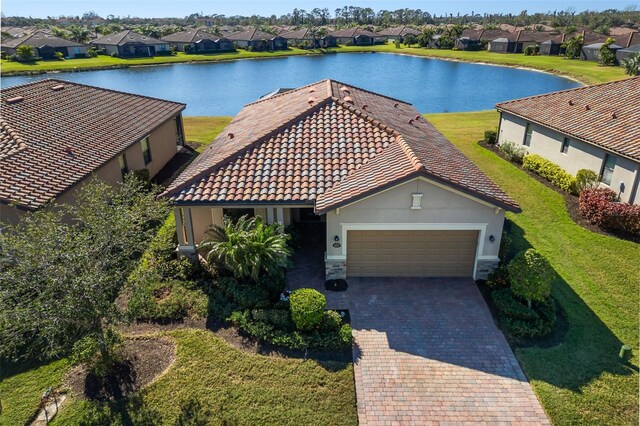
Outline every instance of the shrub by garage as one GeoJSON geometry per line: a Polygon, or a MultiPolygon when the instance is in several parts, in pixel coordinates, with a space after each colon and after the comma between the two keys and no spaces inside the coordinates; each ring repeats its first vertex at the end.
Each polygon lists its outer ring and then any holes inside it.
{"type": "Polygon", "coordinates": [[[635,235],[640,235],[640,206],[619,202],[618,194],[612,190],[607,188],[589,188],[584,190],[580,193],[579,204],[579,211],[588,221],[597,226],[604,229],[614,231],[619,231],[635,235]]]}

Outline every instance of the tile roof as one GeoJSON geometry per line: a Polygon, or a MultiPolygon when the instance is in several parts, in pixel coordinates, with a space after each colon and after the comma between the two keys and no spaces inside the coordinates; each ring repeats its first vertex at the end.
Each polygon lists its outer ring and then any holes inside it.
{"type": "Polygon", "coordinates": [[[80,47],[85,45],[74,41],[68,40],[38,31],[20,38],[9,40],[2,44],[3,47],[7,47],[14,48],[23,45],[28,45],[37,48],[47,45],[54,47],[80,47]]]}
{"type": "Polygon", "coordinates": [[[410,105],[398,100],[331,80],[325,80],[248,104],[202,154],[193,161],[163,194],[180,204],[208,203],[213,204],[264,203],[315,204],[316,211],[322,213],[411,176],[424,176],[509,210],[519,211],[519,207],[410,105]]]}
{"type": "Polygon", "coordinates": [[[500,103],[496,105],[497,110],[507,112],[575,138],[632,158],[640,161],[640,76],[623,80],[572,89],[500,103]]]}
{"type": "Polygon", "coordinates": [[[99,45],[115,45],[120,46],[129,43],[140,43],[148,45],[155,45],[164,44],[167,42],[150,37],[142,35],[130,30],[126,30],[99,37],[91,41],[90,44],[99,45]]]}
{"type": "Polygon", "coordinates": [[[354,38],[362,35],[370,37],[379,37],[379,35],[370,31],[358,27],[356,28],[349,28],[333,32],[329,35],[336,37],[350,37],[354,38]]]}
{"type": "Polygon", "coordinates": [[[202,30],[192,29],[185,31],[179,32],[162,37],[161,41],[162,40],[166,42],[192,43],[201,40],[208,40],[217,41],[225,38],[202,30]]]}
{"type": "Polygon", "coordinates": [[[388,28],[378,32],[378,35],[385,36],[404,36],[408,34],[418,35],[422,33],[418,30],[410,27],[404,26],[398,26],[400,27],[388,28]]]}
{"type": "Polygon", "coordinates": [[[271,40],[279,36],[255,28],[247,30],[241,31],[227,35],[228,40],[241,41],[266,40],[271,40]]]}
{"type": "Polygon", "coordinates": [[[48,79],[2,89],[0,105],[2,109],[0,148],[0,201],[7,204],[12,203],[27,209],[35,209],[55,198],[83,179],[159,126],[179,113],[185,108],[183,104],[53,79],[48,79]]]}
{"type": "Polygon", "coordinates": [[[539,31],[527,30],[523,30],[518,32],[517,42],[536,42],[541,43],[550,40],[556,42],[561,42],[563,36],[557,32],[539,31]]]}

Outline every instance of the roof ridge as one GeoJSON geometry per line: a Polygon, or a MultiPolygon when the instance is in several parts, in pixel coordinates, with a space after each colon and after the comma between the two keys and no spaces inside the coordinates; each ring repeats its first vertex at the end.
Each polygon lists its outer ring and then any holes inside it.
{"type": "MultiPolygon", "coordinates": [[[[210,173],[220,168],[260,145],[292,125],[303,116],[307,116],[314,113],[327,105],[332,98],[328,97],[312,105],[304,111],[296,115],[277,127],[258,137],[255,140],[244,147],[230,154],[217,163],[208,166],[182,182],[174,186],[169,186],[161,195],[168,195],[182,189],[200,179],[205,175],[210,173]]],[[[215,142],[223,133],[221,132],[208,147],[213,147],[215,142]]]]}
{"type": "Polygon", "coordinates": [[[382,94],[351,84],[347,83],[334,79],[328,79],[328,80],[344,86],[348,86],[355,89],[377,96],[398,102],[403,104],[412,106],[412,104],[408,102],[382,94]]]}
{"type": "Polygon", "coordinates": [[[495,107],[498,108],[502,105],[506,105],[514,103],[525,100],[540,98],[544,98],[549,96],[553,96],[561,93],[565,93],[575,91],[580,91],[597,87],[625,82],[630,81],[636,79],[640,79],[640,76],[632,76],[627,78],[589,85],[585,85],[578,87],[567,89],[546,93],[524,97],[502,102],[496,104],[495,107]]]}
{"type": "MultiPolygon", "coordinates": [[[[254,105],[270,100],[301,91],[302,90],[311,86],[320,84],[325,80],[321,80],[316,82],[310,83],[306,85],[280,93],[270,96],[266,98],[258,99],[249,103],[245,104],[244,107],[251,106],[249,105],[254,105]]],[[[324,79],[329,81],[331,79],[324,79]]]]}

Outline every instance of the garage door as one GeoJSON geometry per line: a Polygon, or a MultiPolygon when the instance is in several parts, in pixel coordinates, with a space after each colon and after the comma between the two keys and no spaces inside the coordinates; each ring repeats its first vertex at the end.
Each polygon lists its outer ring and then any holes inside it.
{"type": "Polygon", "coordinates": [[[372,231],[348,231],[347,240],[347,275],[353,277],[381,277],[386,276],[409,277],[472,277],[476,251],[478,231],[372,231]]]}

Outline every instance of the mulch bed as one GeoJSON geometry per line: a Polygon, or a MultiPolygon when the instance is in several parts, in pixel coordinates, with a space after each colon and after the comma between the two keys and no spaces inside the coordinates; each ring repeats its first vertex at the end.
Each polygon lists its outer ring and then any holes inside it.
{"type": "MultiPolygon", "coordinates": [[[[579,213],[579,197],[565,192],[559,189],[547,180],[536,174],[530,171],[523,169],[521,165],[511,162],[534,179],[563,196],[565,203],[566,209],[571,219],[578,225],[592,232],[612,237],[630,241],[640,243],[640,237],[629,233],[610,231],[605,230],[591,223],[583,216],[579,213]]],[[[502,154],[496,145],[487,144],[483,141],[479,141],[478,144],[499,156],[508,161],[502,154]]]]}
{"type": "Polygon", "coordinates": [[[117,366],[114,373],[110,374],[106,377],[99,377],[88,371],[86,366],[82,365],[74,367],[67,373],[65,383],[77,397],[93,400],[119,400],[149,384],[170,367],[175,360],[176,354],[175,343],[168,338],[160,337],[136,337],[126,339],[122,352],[122,360],[117,366]]]}

